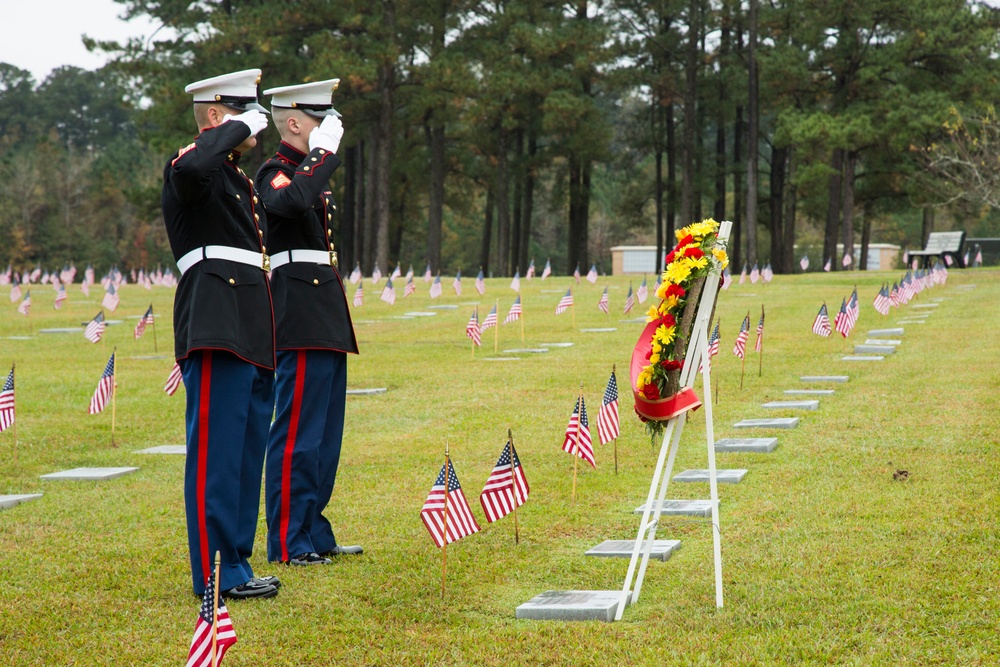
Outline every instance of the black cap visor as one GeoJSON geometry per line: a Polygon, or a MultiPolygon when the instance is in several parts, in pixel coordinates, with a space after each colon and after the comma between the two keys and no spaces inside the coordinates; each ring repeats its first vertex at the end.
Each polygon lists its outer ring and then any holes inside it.
{"type": "Polygon", "coordinates": [[[225,106],[238,111],[243,112],[251,110],[256,110],[270,114],[270,111],[258,103],[256,97],[219,96],[216,102],[225,106]]]}

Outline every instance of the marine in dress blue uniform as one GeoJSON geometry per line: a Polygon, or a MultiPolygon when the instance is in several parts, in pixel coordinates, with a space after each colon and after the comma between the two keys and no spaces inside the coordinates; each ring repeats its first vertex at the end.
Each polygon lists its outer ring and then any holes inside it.
{"type": "Polygon", "coordinates": [[[195,116],[200,132],[193,142],[170,157],[163,174],[162,209],[171,248],[181,274],[174,302],[175,355],[182,371],[187,394],[186,415],[187,449],[184,492],[193,589],[200,596],[214,564],[215,551],[221,554],[220,592],[227,598],[274,597],[280,584],[275,577],[256,578],[250,565],[259,511],[261,477],[268,429],[273,404],[274,332],[272,301],[267,278],[268,261],[265,244],[266,219],[253,183],[238,166],[241,152],[255,146],[255,135],[267,126],[266,111],[257,102],[256,93],[261,71],[254,69],[223,75],[191,84],[184,91],[193,94],[195,116]]]}
{"type": "Polygon", "coordinates": [[[330,99],[339,79],[266,90],[263,94],[272,94],[272,112],[282,140],[275,155],[261,166],[256,177],[262,201],[268,212],[277,349],[275,418],[268,439],[265,478],[269,560],[296,565],[328,564],[333,555],[362,553],[361,546],[338,546],[330,520],[324,514],[330,500],[338,469],[343,434],[347,375],[346,354],[359,352],[331,235],[335,208],[328,182],[341,161],[336,154],[344,130],[330,99]]]}

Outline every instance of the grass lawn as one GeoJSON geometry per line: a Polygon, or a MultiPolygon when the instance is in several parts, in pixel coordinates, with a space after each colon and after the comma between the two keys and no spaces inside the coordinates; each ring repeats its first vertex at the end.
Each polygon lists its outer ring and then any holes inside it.
{"type": "MultiPolygon", "coordinates": [[[[525,345],[517,323],[499,329],[499,350],[565,341],[575,345],[507,362],[493,361],[493,330],[473,356],[463,328],[478,300],[482,319],[498,297],[501,322],[514,297],[504,279],[489,280],[483,298],[467,282],[462,298],[450,290],[433,302],[419,278],[419,292],[388,307],[366,280],[366,303],[353,311],[362,355],[350,359],[349,387],[388,387],[386,395],[348,398],[344,451],[329,516],[342,543],[364,545],[364,557],[342,557],[329,567],[290,569],[266,562],[262,512],[253,564],[258,574],[279,574],[284,585],[276,600],[229,604],[239,641],[226,656],[225,667],[325,665],[800,665],[991,665],[1000,662],[998,498],[1000,270],[952,270],[947,285],[932,288],[883,319],[870,305],[880,284],[898,273],[780,275],[769,285],[735,285],[721,294],[722,351],[712,369],[721,392],[714,411],[717,438],[777,435],[780,447],[771,454],[719,454],[718,467],[750,469],[742,484],[720,486],[725,608],[715,608],[711,532],[705,519],[665,517],[657,537],[682,540],[683,548],[666,563],[651,561],[640,599],[618,624],[516,621],[515,607],[547,589],[621,589],[629,561],[584,557],[583,552],[606,539],[633,539],[657,454],[631,410],[627,365],[642,323],[619,322],[629,280],[610,278],[611,317],[596,309],[605,280],[576,287],[576,320],[552,312],[572,278],[524,281],[525,345]],[[422,524],[418,512],[442,464],[445,444],[483,531],[448,547],[448,596],[440,596],[441,556],[422,524]],[[477,498],[510,427],[532,489],[519,515],[521,539],[515,546],[511,517],[488,526],[477,498]],[[581,382],[587,399],[599,468],[580,467],[575,505],[570,502],[573,461],[559,446],[581,382]],[[761,409],[808,374],[849,374],[816,412],[786,413],[761,409]],[[890,326],[916,312],[931,313],[925,324],[907,324],[898,352],[879,364],[840,361],[869,329],[890,326]],[[617,477],[610,447],[597,444],[597,410],[612,364],[618,365],[622,421],[617,477]],[[833,317],[857,280],[862,316],[850,340],[813,336],[810,323],[824,299],[833,317]],[[731,428],[742,417],[801,416],[796,430],[753,433],[731,428]],[[732,342],[749,308],[751,335],[743,390],[732,342]],[[753,332],[763,302],[767,312],[762,375],[758,377],[753,332]],[[439,304],[460,305],[431,317],[395,318],[439,304]],[[580,328],[611,326],[612,333],[583,333],[580,328]],[[896,469],[908,469],[908,481],[893,481],[896,469]],[[936,309],[913,308],[943,298],[936,309]]],[[[99,310],[100,289],[87,301],[75,284],[63,309],[54,312],[52,288],[33,287],[32,340],[10,340],[28,334],[28,320],[6,303],[0,327],[0,374],[17,361],[17,460],[10,430],[0,435],[0,494],[43,493],[43,498],[0,512],[0,665],[183,665],[200,603],[190,592],[182,490],[183,457],[134,453],[149,446],[183,443],[183,389],[170,398],[161,390],[172,364],[171,290],[127,285],[103,344],[90,344],[80,333],[38,334],[40,328],[78,326],[99,310]],[[86,407],[113,346],[118,346],[117,449],[110,446],[111,411],[90,417],[86,407]],[[135,474],[104,482],[44,481],[39,475],[79,466],[140,466],[135,474]],[[134,342],[132,326],[153,300],[161,359],[138,359],[153,354],[152,331],[134,342]]],[[[689,420],[674,471],[706,467],[703,410],[689,420]]],[[[707,498],[707,484],[671,484],[670,498],[707,498]]]]}

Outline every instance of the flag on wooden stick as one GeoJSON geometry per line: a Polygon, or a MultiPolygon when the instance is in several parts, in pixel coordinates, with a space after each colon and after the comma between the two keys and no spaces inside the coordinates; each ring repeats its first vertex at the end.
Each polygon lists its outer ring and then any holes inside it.
{"type": "Polygon", "coordinates": [[[596,468],[592,439],[584,400],[582,393],[575,405],[567,426],[562,450],[581,458],[596,468]]]}
{"type": "Polygon", "coordinates": [[[520,293],[516,298],[503,322],[504,325],[520,319],[522,312],[522,307],[520,293]]]}
{"type": "Polygon", "coordinates": [[[59,310],[67,298],[67,294],[64,283],[60,282],[58,285],[54,302],[53,307],[55,310],[59,310]]]}
{"type": "Polygon", "coordinates": [[[749,334],[749,329],[750,325],[749,314],[744,319],[734,345],[733,354],[741,359],[745,359],[745,349],[749,334]]]}
{"type": "Polygon", "coordinates": [[[420,512],[421,518],[435,545],[439,548],[479,531],[480,529],[465,498],[450,458],[441,469],[420,512]],[[447,505],[447,519],[444,513],[447,505]],[[447,490],[445,483],[447,475],[447,490]]]}
{"type": "Polygon", "coordinates": [[[623,312],[626,315],[632,310],[635,305],[635,298],[633,294],[632,286],[631,281],[624,305],[623,312]]]}
{"type": "Polygon", "coordinates": [[[182,372],[179,364],[175,362],[168,376],[164,389],[165,393],[172,396],[178,389],[182,382],[182,372]]]}
{"type": "Polygon", "coordinates": [[[114,390],[115,382],[115,354],[114,351],[108,361],[89,404],[88,414],[97,414],[103,411],[112,395],[114,390]]]}
{"type": "Polygon", "coordinates": [[[522,506],[529,496],[529,488],[522,465],[509,440],[505,445],[497,462],[486,482],[479,498],[488,522],[492,523],[506,516],[518,507],[522,506]]]}
{"type": "Polygon", "coordinates": [[[219,667],[228,648],[238,641],[225,603],[221,602],[216,610],[218,596],[216,592],[217,584],[217,572],[213,572],[208,580],[185,667],[219,667]]]}
{"type": "Polygon", "coordinates": [[[823,337],[827,337],[831,335],[832,331],[827,309],[825,302],[819,310],[812,326],[812,332],[823,337]]]}
{"type": "Polygon", "coordinates": [[[0,391],[0,432],[7,430],[15,421],[15,373],[13,365],[0,391]]]}
{"type": "Polygon", "coordinates": [[[600,298],[598,305],[599,310],[605,313],[609,313],[609,301],[608,288],[606,287],[603,293],[600,298]]]}
{"type": "Polygon", "coordinates": [[[151,325],[155,326],[154,319],[153,307],[151,303],[146,312],[138,321],[134,331],[134,339],[138,339],[143,335],[147,325],[151,325]]]}
{"type": "Polygon", "coordinates": [[[604,393],[598,417],[598,431],[601,444],[605,445],[620,436],[620,426],[618,408],[619,397],[616,376],[613,369],[604,393]]]}

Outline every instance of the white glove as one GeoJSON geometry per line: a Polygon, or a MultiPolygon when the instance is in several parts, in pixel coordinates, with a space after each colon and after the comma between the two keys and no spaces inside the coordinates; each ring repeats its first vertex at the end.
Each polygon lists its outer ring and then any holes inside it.
{"type": "Polygon", "coordinates": [[[320,125],[312,130],[309,137],[308,143],[310,151],[319,148],[325,149],[331,152],[336,153],[344,134],[343,124],[338,116],[326,116],[320,125]]]}
{"type": "Polygon", "coordinates": [[[253,109],[237,115],[228,114],[224,116],[223,122],[234,121],[238,121],[243,123],[249,127],[251,134],[250,136],[255,136],[267,127],[268,122],[265,114],[258,110],[253,109]]]}

